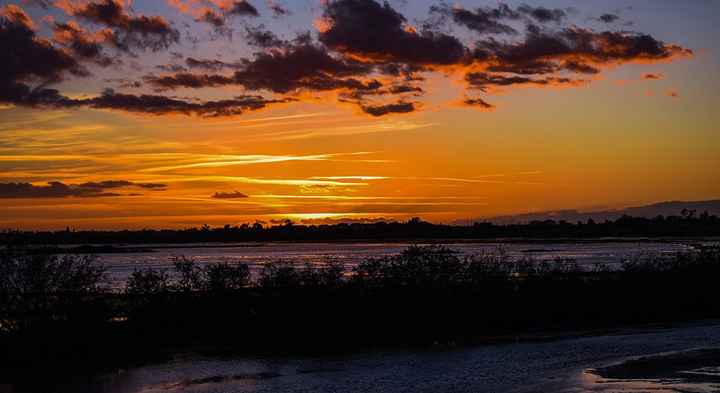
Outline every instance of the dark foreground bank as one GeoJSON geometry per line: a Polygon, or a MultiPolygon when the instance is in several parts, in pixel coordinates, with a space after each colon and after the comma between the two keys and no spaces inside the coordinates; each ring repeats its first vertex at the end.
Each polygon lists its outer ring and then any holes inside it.
{"type": "Polygon", "coordinates": [[[618,271],[599,266],[585,270],[570,260],[547,262],[510,258],[503,254],[463,256],[441,247],[413,247],[396,256],[365,261],[348,273],[338,264],[299,267],[281,262],[268,263],[258,277],[250,277],[247,265],[216,263],[201,267],[188,260],[178,259],[172,272],[149,270],[135,271],[122,294],[102,289],[102,268],[90,257],[33,255],[7,250],[0,259],[0,328],[2,383],[33,384],[38,373],[53,380],[123,368],[136,364],[161,361],[179,352],[272,355],[295,353],[334,354],[369,348],[449,346],[490,342],[520,336],[539,336],[570,331],[585,331],[653,323],[720,317],[720,306],[716,301],[720,251],[712,248],[666,257],[652,257],[624,261],[618,271]]]}
{"type": "Polygon", "coordinates": [[[695,378],[687,373],[711,374],[717,357],[695,354],[694,348],[710,348],[720,343],[720,324],[711,321],[700,324],[681,324],[671,328],[629,329],[611,334],[555,340],[546,342],[519,342],[452,348],[362,351],[345,354],[290,356],[220,356],[194,355],[176,356],[167,360],[96,375],[86,375],[82,369],[74,370],[74,378],[61,380],[34,377],[35,384],[13,392],[52,393],[215,393],[219,392],[286,393],[376,392],[479,393],[586,393],[645,393],[650,392],[677,393],[705,393],[719,390],[718,384],[706,378],[695,378]],[[649,374],[640,371],[621,375],[597,376],[605,367],[622,368],[639,358],[674,365],[662,368],[668,372],[649,374]]]}

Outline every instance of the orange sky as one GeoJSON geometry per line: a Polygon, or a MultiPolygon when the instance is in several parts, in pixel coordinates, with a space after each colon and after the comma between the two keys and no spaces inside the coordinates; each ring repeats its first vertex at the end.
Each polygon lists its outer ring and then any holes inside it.
{"type": "MultiPolygon", "coordinates": [[[[12,103],[0,104],[0,182],[45,185],[53,180],[69,185],[112,180],[129,181],[131,185],[105,190],[113,196],[7,197],[0,199],[0,227],[26,229],[184,227],[206,224],[218,225],[289,218],[305,222],[373,218],[404,219],[415,215],[434,222],[566,208],[589,209],[613,208],[669,200],[697,200],[720,198],[720,144],[718,136],[718,47],[708,48],[677,32],[673,37],[662,37],[695,50],[695,56],[650,64],[613,64],[581,87],[531,87],[493,88],[491,99],[494,110],[484,111],[458,104],[466,94],[461,71],[437,70],[423,73],[425,95],[418,99],[415,112],[376,117],[361,112],[356,105],[338,102],[338,93],[298,93],[301,100],[239,115],[211,118],[173,114],[158,115],[89,108],[31,108],[12,103]],[[139,186],[147,183],[167,186],[155,189],[139,186]],[[661,75],[661,79],[642,78],[647,73],[661,75]]],[[[70,98],[98,94],[79,80],[71,80],[61,91],[70,98]]],[[[236,86],[204,91],[203,96],[235,94],[236,86]]],[[[178,97],[193,95],[197,91],[183,88],[171,92],[178,97]]],[[[712,28],[701,19],[697,30],[712,28]]]]}

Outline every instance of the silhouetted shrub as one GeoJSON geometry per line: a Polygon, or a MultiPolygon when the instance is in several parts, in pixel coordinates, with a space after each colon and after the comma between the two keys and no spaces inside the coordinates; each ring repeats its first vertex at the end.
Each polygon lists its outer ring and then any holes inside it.
{"type": "Polygon", "coordinates": [[[237,290],[249,285],[250,273],[249,267],[245,264],[232,264],[224,262],[208,264],[204,266],[200,266],[192,259],[184,257],[175,257],[173,263],[176,274],[172,289],[176,291],[187,292],[211,292],[237,290]]]}
{"type": "Polygon", "coordinates": [[[29,255],[21,252],[5,251],[0,254],[0,330],[13,330],[20,329],[23,322],[64,319],[67,308],[81,296],[97,293],[104,280],[105,269],[97,263],[97,259],[93,256],[57,255],[29,255]]]}
{"type": "Polygon", "coordinates": [[[173,264],[177,277],[174,284],[174,288],[178,290],[187,292],[204,290],[205,286],[202,279],[203,272],[193,259],[190,259],[182,256],[173,258],[173,264]]]}
{"type": "Polygon", "coordinates": [[[166,293],[170,290],[171,286],[170,282],[170,278],[167,272],[149,268],[142,270],[135,270],[130,276],[126,285],[126,293],[135,296],[148,296],[166,293]]]}
{"type": "Polygon", "coordinates": [[[204,290],[212,292],[239,290],[249,284],[250,272],[249,267],[245,264],[240,264],[232,265],[228,263],[215,263],[205,266],[202,270],[202,282],[204,290]]]}
{"type": "Polygon", "coordinates": [[[344,284],[344,276],[345,268],[341,263],[330,261],[324,264],[316,265],[307,262],[302,269],[298,271],[299,281],[299,286],[310,288],[338,288],[344,284]]]}
{"type": "Polygon", "coordinates": [[[302,282],[300,273],[293,263],[280,260],[281,261],[270,262],[263,265],[258,281],[258,285],[262,288],[268,289],[291,288],[300,287],[302,282]]]}
{"type": "Polygon", "coordinates": [[[453,284],[462,282],[467,264],[467,258],[461,256],[451,249],[441,246],[411,246],[398,255],[380,258],[373,258],[361,263],[353,269],[353,280],[361,286],[370,288],[375,287],[447,287],[453,284]]]}

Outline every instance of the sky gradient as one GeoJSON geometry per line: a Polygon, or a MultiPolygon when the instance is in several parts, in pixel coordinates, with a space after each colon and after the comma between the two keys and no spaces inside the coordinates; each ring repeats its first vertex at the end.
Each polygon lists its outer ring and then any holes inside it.
{"type": "Polygon", "coordinates": [[[720,89],[719,2],[709,1],[506,2],[465,0],[451,3],[434,1],[314,0],[162,0],[21,0],[0,2],[0,47],[9,57],[0,68],[0,227],[29,229],[182,227],[290,219],[309,223],[420,217],[434,222],[568,208],[604,209],[671,200],[699,200],[720,198],[720,156],[718,98],[720,89]]]}

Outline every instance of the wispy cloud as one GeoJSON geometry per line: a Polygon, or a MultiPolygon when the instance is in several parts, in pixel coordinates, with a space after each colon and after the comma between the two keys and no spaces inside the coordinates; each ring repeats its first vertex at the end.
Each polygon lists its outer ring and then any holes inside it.
{"type": "Polygon", "coordinates": [[[272,178],[249,177],[231,176],[220,176],[211,175],[207,176],[196,176],[168,177],[160,178],[156,181],[161,181],[166,183],[181,182],[191,182],[195,181],[204,182],[211,182],[242,183],[247,184],[270,185],[299,186],[335,186],[352,187],[367,186],[368,184],[364,182],[345,182],[324,180],[302,179],[272,178]]]}
{"type": "Polygon", "coordinates": [[[409,131],[431,127],[436,123],[428,123],[405,121],[380,121],[370,123],[348,126],[331,126],[319,128],[313,128],[298,130],[288,130],[274,133],[270,133],[263,136],[263,140],[273,140],[277,141],[307,139],[312,138],[336,136],[345,136],[366,134],[405,131],[409,131]]]}
{"type": "Polygon", "coordinates": [[[363,181],[374,180],[386,180],[392,178],[385,176],[315,176],[311,179],[334,180],[359,180],[363,181]]]}
{"type": "Polygon", "coordinates": [[[181,169],[210,168],[223,167],[241,165],[250,165],[298,161],[329,161],[340,157],[364,155],[372,154],[372,152],[354,152],[352,153],[335,153],[308,155],[213,155],[215,156],[207,155],[202,158],[206,161],[179,165],[165,166],[142,169],[141,172],[156,172],[169,171],[181,169]]]}
{"type": "Polygon", "coordinates": [[[346,200],[353,201],[380,200],[393,200],[397,201],[410,200],[426,200],[430,199],[435,200],[462,200],[485,199],[485,197],[445,196],[403,196],[399,197],[389,196],[359,196],[337,195],[294,195],[272,194],[251,195],[252,198],[283,199],[327,200],[336,201],[334,200],[342,201],[346,200]]]}

